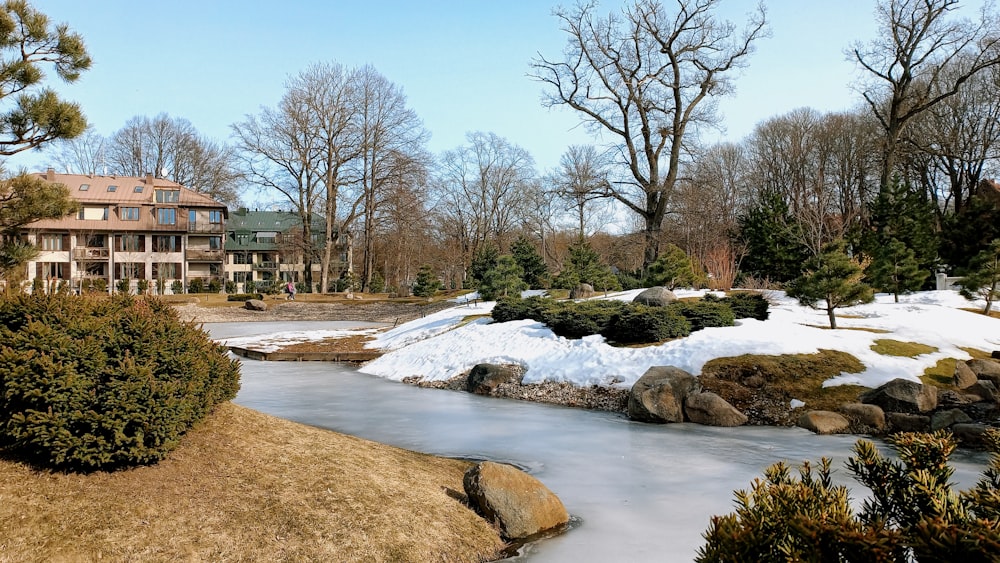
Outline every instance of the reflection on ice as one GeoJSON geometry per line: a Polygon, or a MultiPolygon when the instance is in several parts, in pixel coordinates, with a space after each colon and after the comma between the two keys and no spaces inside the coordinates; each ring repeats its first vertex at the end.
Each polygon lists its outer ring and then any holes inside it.
{"type": "MultiPolygon", "coordinates": [[[[464,393],[424,389],[361,374],[348,366],[325,363],[244,361],[242,388],[235,402],[273,415],[417,451],[447,456],[507,461],[526,468],[561,498],[570,513],[582,521],[579,527],[563,535],[523,548],[519,561],[692,561],[711,516],[733,511],[733,489],[746,489],[767,465],[783,459],[794,464],[826,456],[834,459],[835,478],[849,486],[855,498],[865,493],[842,466],[856,438],[852,436],[817,436],[801,429],[752,428],[712,428],[689,424],[651,425],[631,422],[614,414],[487,398],[464,393]]],[[[956,453],[956,480],[964,489],[974,484],[987,459],[984,454],[956,453]]],[[[246,334],[255,327],[245,325],[206,325],[216,339],[246,334]]],[[[279,330],[291,330],[301,323],[284,323],[279,330]]],[[[315,328],[331,328],[329,323],[310,323],[315,328]]]]}

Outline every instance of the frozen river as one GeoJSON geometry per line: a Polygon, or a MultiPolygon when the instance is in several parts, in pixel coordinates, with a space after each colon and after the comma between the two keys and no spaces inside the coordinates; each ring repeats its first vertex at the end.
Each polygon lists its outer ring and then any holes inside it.
{"type": "MultiPolygon", "coordinates": [[[[713,428],[690,424],[654,425],[631,422],[616,414],[481,397],[465,393],[424,389],[358,373],[351,366],[317,362],[264,362],[243,360],[242,389],[234,402],[280,417],[421,452],[446,456],[507,461],[527,469],[558,495],[580,524],[566,534],[525,547],[516,559],[536,562],[645,561],[684,562],[693,560],[711,516],[733,511],[733,489],[746,489],[765,467],[780,460],[796,463],[826,456],[833,459],[838,481],[849,485],[855,498],[867,492],[850,478],[843,466],[856,436],[817,436],[805,430],[756,427],[713,428]]],[[[358,323],[305,322],[301,323],[205,324],[214,338],[245,336],[278,331],[342,328],[358,323]]],[[[961,452],[955,455],[956,479],[964,489],[974,484],[986,462],[986,455],[961,452]]]]}

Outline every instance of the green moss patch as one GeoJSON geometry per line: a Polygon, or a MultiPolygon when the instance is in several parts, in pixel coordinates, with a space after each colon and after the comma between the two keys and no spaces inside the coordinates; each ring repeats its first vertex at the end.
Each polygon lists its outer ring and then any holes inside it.
{"type": "Polygon", "coordinates": [[[882,355],[904,357],[913,357],[938,351],[936,347],[914,342],[907,342],[890,339],[878,339],[871,345],[871,350],[882,355]]]}
{"type": "Polygon", "coordinates": [[[704,389],[718,394],[750,417],[753,424],[790,425],[795,422],[789,404],[792,399],[804,401],[808,409],[837,410],[842,403],[855,401],[865,388],[853,385],[846,385],[822,388],[823,382],[842,373],[860,373],[866,368],[857,358],[844,352],[829,350],[822,350],[816,354],[748,355],[713,359],[704,365],[700,379],[704,389]]]}

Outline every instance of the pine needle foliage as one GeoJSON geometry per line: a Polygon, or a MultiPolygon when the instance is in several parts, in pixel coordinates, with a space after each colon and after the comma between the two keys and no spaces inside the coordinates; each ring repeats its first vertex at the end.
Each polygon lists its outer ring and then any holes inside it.
{"type": "Polygon", "coordinates": [[[714,517],[704,536],[708,542],[699,550],[696,560],[700,563],[750,561],[867,562],[918,563],[954,561],[973,562],[994,562],[1000,560],[1000,462],[1000,432],[990,429],[986,435],[994,453],[989,466],[975,489],[957,493],[949,482],[954,472],[947,461],[957,445],[949,433],[900,433],[888,439],[899,459],[886,459],[870,441],[859,440],[846,466],[856,479],[872,491],[857,513],[852,509],[847,488],[832,484],[829,460],[823,459],[816,474],[807,461],[796,480],[783,462],[767,468],[764,480],[755,480],[750,491],[736,491],[736,513],[714,517]]]}
{"type": "Polygon", "coordinates": [[[874,293],[871,287],[863,283],[864,269],[863,264],[852,258],[846,253],[846,243],[841,239],[824,246],[822,253],[811,261],[803,274],[791,282],[787,291],[788,296],[798,299],[800,304],[818,309],[817,305],[821,300],[827,313],[831,329],[837,329],[834,309],[870,302],[874,299],[874,293]]]}
{"type": "Polygon", "coordinates": [[[239,362],[228,357],[225,348],[213,342],[203,330],[181,321],[172,307],[155,298],[128,296],[78,296],[38,293],[8,297],[0,301],[0,448],[45,467],[86,471],[155,463],[175,447],[187,430],[207,415],[218,404],[233,398],[239,387],[239,362]]]}

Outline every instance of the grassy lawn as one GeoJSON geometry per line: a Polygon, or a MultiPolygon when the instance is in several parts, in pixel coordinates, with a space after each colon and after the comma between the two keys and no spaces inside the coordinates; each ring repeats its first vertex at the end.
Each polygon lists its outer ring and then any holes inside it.
{"type": "Polygon", "coordinates": [[[503,545],[496,531],[458,500],[464,496],[462,478],[470,463],[420,454],[279,419],[227,403],[187,436],[181,446],[158,465],[110,473],[70,474],[41,471],[14,460],[0,458],[0,561],[480,561],[492,558],[503,545]]]}

